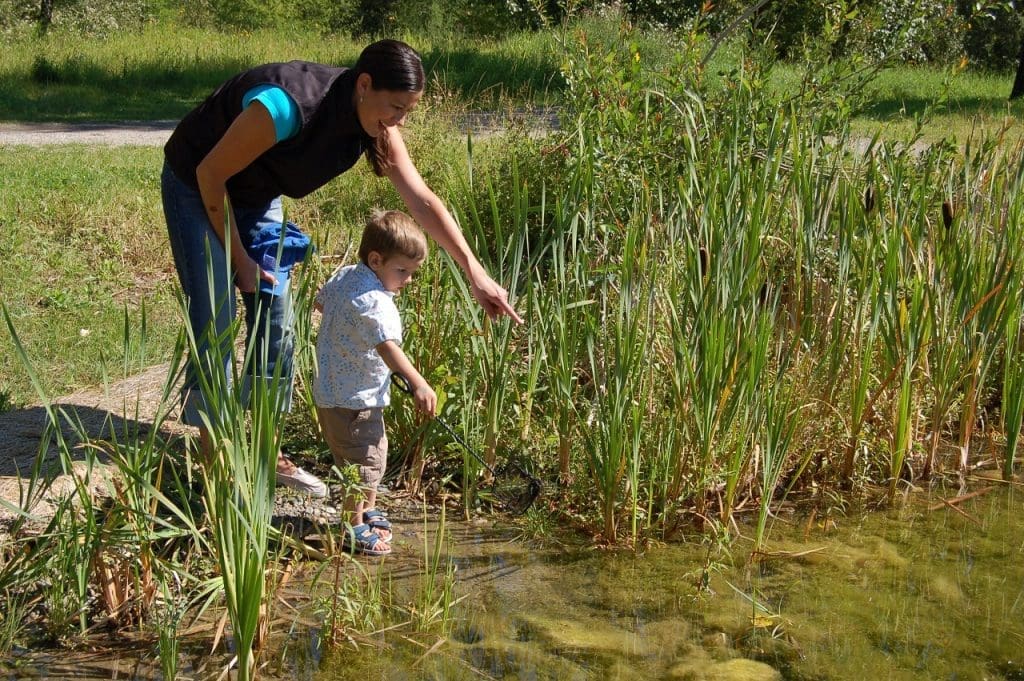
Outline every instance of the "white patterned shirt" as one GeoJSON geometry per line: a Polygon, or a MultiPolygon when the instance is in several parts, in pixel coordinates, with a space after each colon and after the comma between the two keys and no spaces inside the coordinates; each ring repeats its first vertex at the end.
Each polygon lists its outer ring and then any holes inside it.
{"type": "Polygon", "coordinates": [[[335,271],[317,294],[316,300],[323,312],[317,343],[318,370],[313,389],[316,406],[356,409],[389,405],[390,370],[376,350],[379,344],[390,340],[400,344],[402,339],[401,319],[393,298],[395,294],[385,289],[376,274],[364,263],[342,267],[335,271]]]}

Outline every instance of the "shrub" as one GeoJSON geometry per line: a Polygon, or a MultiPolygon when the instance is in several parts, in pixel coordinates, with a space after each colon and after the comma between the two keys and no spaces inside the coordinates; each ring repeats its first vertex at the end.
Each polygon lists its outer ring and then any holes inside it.
{"type": "Polygon", "coordinates": [[[285,11],[282,4],[276,0],[184,0],[180,6],[181,18],[186,24],[202,27],[231,28],[250,30],[270,26],[285,18],[285,11]]]}
{"type": "Polygon", "coordinates": [[[378,37],[403,33],[437,36],[467,34],[475,36],[496,36],[515,30],[539,28],[549,21],[558,21],[565,15],[561,5],[555,0],[536,3],[531,0],[350,0],[346,2],[336,2],[329,0],[301,0],[294,5],[297,18],[328,31],[343,31],[357,38],[378,37]]]}
{"type": "Polygon", "coordinates": [[[679,28],[695,17],[700,10],[703,3],[699,0],[627,0],[623,4],[627,15],[632,20],[644,25],[650,25],[662,28],[679,28]]]}
{"type": "MultiPolygon", "coordinates": [[[[964,36],[964,48],[972,65],[992,70],[1003,71],[1016,68],[1021,42],[1024,38],[1024,15],[1022,11],[1024,3],[1016,2],[1018,8],[1014,9],[1010,3],[988,3],[972,15],[964,36]]],[[[966,10],[970,12],[970,4],[966,10]]]]}
{"type": "Polygon", "coordinates": [[[40,30],[54,29],[89,36],[106,36],[118,31],[141,29],[144,24],[153,19],[156,0],[54,0],[49,5],[49,16],[44,16],[39,0],[0,0],[0,33],[11,36],[27,31],[34,27],[40,30]]]}
{"type": "Polygon", "coordinates": [[[963,53],[963,40],[966,22],[952,4],[939,0],[887,0],[864,8],[850,21],[846,49],[855,54],[861,54],[872,60],[893,59],[914,63],[947,64],[957,62],[963,53]]]}

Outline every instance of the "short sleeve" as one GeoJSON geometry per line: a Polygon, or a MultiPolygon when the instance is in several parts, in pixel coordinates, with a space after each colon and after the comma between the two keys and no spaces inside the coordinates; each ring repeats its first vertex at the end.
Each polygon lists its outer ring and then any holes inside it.
{"type": "Polygon", "coordinates": [[[354,302],[354,333],[364,345],[364,350],[369,350],[386,341],[391,340],[401,344],[402,332],[400,318],[396,307],[390,296],[379,292],[372,292],[359,297],[354,302]]]}
{"type": "Polygon", "coordinates": [[[296,134],[300,126],[300,122],[298,106],[290,96],[280,87],[264,84],[251,88],[243,97],[242,104],[243,108],[248,107],[253,100],[258,101],[268,110],[274,123],[276,140],[278,142],[288,139],[296,134]]]}

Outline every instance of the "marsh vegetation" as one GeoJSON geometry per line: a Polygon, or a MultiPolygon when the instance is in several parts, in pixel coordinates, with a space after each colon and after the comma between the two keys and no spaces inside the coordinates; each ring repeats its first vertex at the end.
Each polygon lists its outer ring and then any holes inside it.
{"type": "MultiPolygon", "coordinates": [[[[704,599],[716,566],[731,561],[757,566],[800,553],[792,539],[776,544],[775,520],[799,508],[806,528],[831,528],[862,503],[897,512],[920,496],[966,494],[978,470],[995,470],[1012,506],[1020,468],[1017,452],[1022,416],[1022,153],[1015,108],[990,106],[974,128],[945,125],[963,114],[953,94],[966,78],[979,93],[1010,82],[947,71],[940,93],[892,127],[877,126],[879,63],[837,58],[830,32],[783,63],[754,39],[718,45],[698,29],[652,34],[608,18],[592,18],[482,46],[473,59],[499,65],[529,64],[502,84],[465,78],[467,55],[428,43],[423,52],[435,67],[430,94],[408,124],[409,145],[425,176],[440,188],[483,264],[506,287],[528,323],[490,322],[474,304],[457,267],[439,254],[402,298],[408,353],[442,395],[441,414],[490,463],[513,457],[546,482],[546,493],[516,525],[520,541],[542,546],[570,534],[599,546],[654,553],[666,546],[700,547],[692,568],[704,599]],[[541,102],[557,104],[559,130],[540,138],[518,124],[484,140],[460,134],[450,123],[481,98],[501,111],[541,102]]],[[[2,540],[0,645],[79,644],[104,629],[149,633],[166,679],[176,675],[176,629],[225,609],[240,675],[252,676],[295,564],[318,558],[316,584],[330,587],[315,608],[329,645],[350,645],[385,627],[399,627],[425,655],[452,636],[460,608],[444,527],[422,533],[421,587],[396,600],[387,575],[274,528],[268,469],[280,444],[328,475],[330,458],[317,436],[312,398],[313,292],[336,265],[352,258],[351,232],[372,207],[398,204],[389,187],[355,171],[287,210],[317,243],[317,257],[302,268],[297,295],[297,404],[282,422],[267,394],[247,413],[224,384],[218,465],[196,466],[180,436],[168,433],[182,357],[192,342],[183,336],[157,199],[158,149],[10,148],[0,158],[5,337],[0,398],[8,409],[43,404],[47,426],[39,461],[52,443],[58,470],[34,470],[29,495],[43,494],[54,472],[70,473],[77,484],[49,519],[18,515],[2,540]],[[163,362],[169,367],[162,401],[153,418],[96,437],[76,430],[76,415],[50,399],[72,385],[100,382],[163,362]],[[95,495],[93,476],[113,468],[106,494],[95,495]]],[[[198,28],[172,35],[150,28],[145,40],[118,44],[33,42],[3,58],[4,83],[28,82],[8,117],[27,116],[18,102],[95,100],[102,119],[114,112],[103,92],[162,83],[125,109],[133,117],[173,117],[237,66],[289,56],[347,63],[356,47],[326,38],[297,54],[289,36],[234,37],[213,42],[198,28]],[[171,39],[190,49],[160,50],[171,39]]],[[[399,400],[392,406],[393,486],[466,518],[488,511],[482,466],[399,400]]],[[[1006,561],[1020,563],[1020,528],[1010,520],[1005,535],[1006,561]]],[[[1020,613],[1020,585],[1010,580],[999,619],[1020,613]]],[[[75,119],[60,103],[39,117],[75,119]]]]}

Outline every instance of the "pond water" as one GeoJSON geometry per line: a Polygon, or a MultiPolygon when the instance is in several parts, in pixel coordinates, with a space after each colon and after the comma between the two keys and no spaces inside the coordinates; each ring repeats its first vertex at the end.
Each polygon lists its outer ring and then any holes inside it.
{"type": "MultiPolygon", "coordinates": [[[[455,566],[455,595],[464,597],[452,610],[450,635],[423,634],[401,627],[375,635],[357,649],[346,643],[326,649],[314,628],[298,626],[263,678],[340,679],[619,679],[744,680],[793,679],[1024,680],[1024,490],[994,484],[989,492],[948,507],[934,498],[910,501],[897,510],[834,514],[825,521],[793,517],[775,519],[768,544],[769,554],[754,562],[746,538],[732,543],[725,555],[697,542],[650,547],[641,553],[569,546],[555,542],[523,543],[512,529],[448,522],[447,548],[455,566]]],[[[400,530],[395,554],[375,566],[397,602],[413,600],[421,578],[422,520],[392,516],[400,530]]],[[[148,665],[106,662],[93,665],[22,655],[16,668],[6,667],[7,678],[160,678],[151,652],[148,665]]],[[[185,678],[217,678],[217,664],[202,668],[194,653],[182,670],[185,678]]]]}

